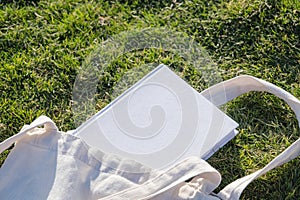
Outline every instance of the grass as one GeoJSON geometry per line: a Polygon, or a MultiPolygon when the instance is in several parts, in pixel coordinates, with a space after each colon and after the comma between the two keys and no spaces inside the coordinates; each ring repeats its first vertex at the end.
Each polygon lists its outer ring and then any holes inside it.
{"type": "MultiPolygon", "coordinates": [[[[218,67],[224,80],[243,74],[249,74],[269,81],[285,89],[300,99],[300,2],[296,0],[271,0],[257,1],[236,0],[202,1],[198,0],[188,1],[149,1],[134,0],[92,1],[68,0],[44,1],[0,0],[0,142],[18,132],[24,123],[29,123],[41,114],[51,117],[63,131],[76,128],[72,111],[72,91],[76,76],[88,56],[104,41],[122,32],[139,29],[163,27],[178,32],[183,32],[205,48],[218,67]]],[[[262,167],[300,136],[295,115],[283,101],[269,94],[255,92],[241,96],[227,105],[226,112],[240,124],[239,128],[240,134],[209,159],[209,163],[221,172],[223,179],[220,189],[228,183],[236,179],[262,167]]],[[[200,91],[207,86],[199,84],[200,75],[192,69],[191,64],[174,52],[156,49],[129,51],[110,62],[98,86],[97,111],[112,100],[114,87],[126,71],[147,63],[165,63],[187,79],[189,83],[200,91]]],[[[300,199],[300,184],[299,157],[293,161],[274,170],[249,185],[243,194],[242,199],[300,199]]],[[[0,164],[3,162],[9,151],[0,156],[0,164]]]]}

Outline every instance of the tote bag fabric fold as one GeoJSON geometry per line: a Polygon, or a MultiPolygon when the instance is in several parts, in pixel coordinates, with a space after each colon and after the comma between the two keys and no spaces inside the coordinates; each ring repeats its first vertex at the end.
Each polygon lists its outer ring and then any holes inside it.
{"type": "Polygon", "coordinates": [[[86,200],[93,199],[137,199],[150,198],[159,195],[165,199],[187,199],[196,194],[190,192],[188,188],[182,189],[186,184],[186,180],[192,179],[193,187],[205,194],[210,194],[221,181],[220,174],[205,161],[195,157],[191,157],[163,172],[151,169],[134,161],[121,158],[115,155],[107,154],[89,146],[79,138],[59,131],[53,122],[45,116],[41,116],[29,126],[25,126],[20,133],[6,140],[0,144],[1,151],[7,148],[15,142],[15,146],[7,158],[0,170],[0,198],[8,200],[13,199],[31,200],[54,199],[86,200]],[[44,129],[36,127],[44,125],[44,129]]]}

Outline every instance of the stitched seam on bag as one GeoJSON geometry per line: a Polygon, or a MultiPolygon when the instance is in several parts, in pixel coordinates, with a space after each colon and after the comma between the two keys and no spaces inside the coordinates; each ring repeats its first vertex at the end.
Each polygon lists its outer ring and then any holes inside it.
{"type": "MultiPolygon", "coordinates": [[[[77,154],[77,156],[72,154],[70,154],[70,152],[57,149],[59,148],[55,144],[55,148],[54,148],[51,146],[45,146],[37,143],[38,139],[38,135],[39,136],[43,134],[33,134],[35,135],[30,135],[34,138],[30,141],[34,141],[32,142],[21,140],[17,142],[21,143],[25,143],[29,145],[35,146],[35,147],[47,150],[49,150],[52,152],[57,152],[58,150],[63,154],[69,154],[69,156],[71,156],[77,159],[93,168],[95,168],[96,167],[90,164],[85,161],[81,160],[77,154]]],[[[94,160],[98,163],[101,163],[101,166],[104,162],[103,161],[94,156],[94,154],[87,151],[91,148],[86,144],[86,143],[79,138],[76,137],[72,135],[68,135],[67,137],[73,139],[72,141],[74,141],[79,140],[81,144],[80,146],[81,146],[84,148],[85,152],[85,154],[89,155],[90,158],[94,160]]],[[[44,130],[49,134],[53,134],[58,135],[61,137],[58,139],[61,139],[65,141],[65,138],[62,137],[63,133],[59,131],[55,130],[54,133],[44,130]]],[[[102,153],[105,153],[100,150],[96,150],[102,153]]],[[[59,144],[58,140],[57,143],[57,145],[59,144]]],[[[107,153],[104,154],[108,155],[107,153]]],[[[122,161],[121,159],[120,161],[122,161]]],[[[100,171],[99,169],[98,171],[100,171]]]]}
{"type": "MultiPolygon", "coordinates": [[[[102,170],[97,169],[96,167],[89,164],[85,161],[84,161],[77,156],[70,154],[70,152],[56,149],[50,147],[48,148],[42,145],[38,145],[33,143],[22,141],[18,142],[21,143],[23,143],[34,147],[37,148],[43,149],[45,150],[49,150],[51,152],[55,152],[55,153],[59,151],[62,155],[72,157],[76,159],[77,160],[81,161],[81,162],[86,164],[88,166],[100,172],[102,170]]],[[[94,157],[92,158],[95,159],[95,160],[100,162],[102,166],[103,163],[99,160],[94,157]]],[[[112,169],[114,169],[116,171],[113,167],[112,169]]]]}
{"type": "MultiPolygon", "coordinates": [[[[149,186],[147,185],[151,184],[155,184],[158,181],[164,176],[168,176],[169,174],[175,170],[179,170],[177,168],[187,163],[185,161],[184,163],[180,163],[174,166],[173,168],[169,169],[163,173],[162,173],[155,177],[146,181],[145,183],[141,184],[139,184],[136,186],[131,187],[120,192],[110,197],[112,197],[121,195],[125,195],[140,187],[144,187],[148,188],[149,186]]],[[[92,169],[96,171],[100,172],[102,171],[88,164],[77,157],[69,154],[69,152],[60,150],[60,154],[61,153],[65,156],[69,156],[75,158],[85,164],[92,168],[92,169]]],[[[22,141],[22,143],[25,143],[37,148],[40,148],[45,150],[49,150],[52,152],[57,152],[57,149],[49,148],[47,148],[41,145],[33,144],[28,142],[22,141]]],[[[199,163],[197,162],[190,162],[187,164],[189,164],[193,165],[199,163]]],[[[157,187],[155,187],[154,191],[158,191],[156,190],[159,189],[159,186],[157,187]]],[[[148,195],[149,193],[148,191],[147,193],[143,195],[148,195]]],[[[171,182],[172,182],[172,180],[168,181],[171,182]]]]}
{"type": "MultiPolygon", "coordinates": [[[[154,184],[161,179],[161,177],[169,175],[169,173],[170,173],[175,170],[182,165],[186,164],[185,163],[184,161],[184,163],[180,163],[176,165],[170,169],[169,169],[163,173],[160,174],[152,179],[151,179],[140,185],[129,188],[120,192],[116,194],[114,194],[108,197],[117,197],[121,195],[127,195],[133,192],[136,192],[133,190],[140,188],[145,187],[145,190],[150,187],[147,185],[152,184],[154,184]]],[[[142,196],[148,195],[154,192],[152,191],[146,193],[142,196]]],[[[158,186],[153,190],[156,191],[162,186],[158,186]]],[[[189,164],[194,164],[192,165],[199,163],[197,162],[189,162],[189,164]]],[[[171,180],[168,182],[172,182],[175,180],[171,180]]],[[[168,184],[164,184],[162,185],[166,185],[168,184]]],[[[178,179],[180,179],[179,177],[178,179]]],[[[137,197],[136,195],[135,197],[137,197]]]]}
{"type": "MultiPolygon", "coordinates": [[[[95,161],[99,163],[99,167],[94,166],[85,161],[79,158],[81,157],[74,155],[69,153],[71,152],[56,149],[49,147],[28,142],[24,141],[20,141],[20,143],[22,143],[38,148],[50,151],[51,152],[55,152],[53,153],[59,152],[64,156],[68,156],[73,158],[83,163],[91,168],[96,171],[106,173],[102,171],[101,170],[101,166],[103,166],[109,168],[110,168],[110,172],[115,172],[113,173],[121,176],[118,172],[126,171],[121,169],[123,168],[117,168],[119,167],[122,161],[122,158],[118,163],[117,167],[113,168],[115,167],[110,167],[102,161],[98,159],[92,154],[88,155],[90,156],[90,159],[94,159],[95,161]]],[[[148,176],[151,176],[152,173],[150,172],[142,172],[138,174],[144,175],[140,177],[148,176]]],[[[84,146],[85,150],[86,150],[85,154],[88,154],[88,147],[84,146]]],[[[82,142],[81,140],[80,142],[82,142]]],[[[111,155],[113,155],[112,153],[111,155]]],[[[135,160],[134,162],[136,162],[135,160]]]]}
{"type": "MultiPolygon", "coordinates": [[[[125,171],[117,167],[120,166],[120,162],[116,167],[117,168],[110,167],[104,164],[102,163],[104,162],[99,162],[99,166],[100,167],[91,165],[85,161],[81,159],[80,158],[79,156],[75,156],[71,154],[69,153],[71,152],[59,150],[60,156],[63,156],[73,158],[77,161],[79,161],[83,164],[90,168],[97,173],[106,174],[117,175],[129,181],[135,185],[137,186],[143,184],[149,180],[149,176],[150,177],[156,173],[152,171],[146,172],[139,172],[140,176],[135,178],[130,178],[130,176],[122,174],[122,173],[119,172],[125,171]],[[104,170],[100,170],[103,169],[102,165],[105,168],[109,168],[109,173],[104,170]],[[140,181],[141,179],[147,181],[140,181]]],[[[31,147],[46,150],[53,153],[57,153],[57,150],[52,148],[48,148],[41,145],[38,145],[27,142],[22,141],[22,143],[23,143],[30,146],[31,147]]]]}
{"type": "MultiPolygon", "coordinates": [[[[126,197],[129,193],[129,195],[135,192],[134,190],[140,187],[145,186],[146,188],[144,189],[150,188],[146,186],[150,184],[150,183],[154,183],[164,175],[165,174],[160,174],[160,175],[150,180],[149,180],[143,184],[136,187],[134,187],[127,189],[124,191],[119,192],[118,194],[114,194],[114,195],[108,197],[122,197],[122,195],[126,195],[126,197]]],[[[193,176],[195,177],[199,175],[203,173],[210,173],[211,172],[215,173],[217,171],[209,169],[208,171],[206,167],[204,172],[203,171],[200,173],[201,172],[196,172],[197,174],[193,176]]],[[[147,195],[147,193],[143,195],[145,197],[138,197],[141,198],[145,198],[146,195],[148,199],[149,193],[149,191],[147,195]]],[[[198,164],[202,165],[201,163],[195,162],[189,163],[191,164],[195,164],[200,165],[198,164]]],[[[156,195],[160,194],[156,192],[158,192],[156,188],[154,191],[157,193],[156,195]]],[[[170,170],[171,171],[179,166],[176,166],[170,170]]],[[[182,178],[179,178],[175,180],[177,181],[181,179],[182,178]]],[[[150,194],[154,192],[152,191],[151,191],[150,194]]],[[[169,173],[169,171],[168,169],[168,172],[166,173],[169,173]]],[[[213,169],[215,168],[210,167],[213,169]]],[[[134,197],[138,198],[137,196],[134,197]]],[[[167,184],[166,188],[168,186],[167,184]]],[[[172,186],[173,187],[176,185],[172,186]]],[[[182,164],[181,162],[180,164],[182,164]]]]}

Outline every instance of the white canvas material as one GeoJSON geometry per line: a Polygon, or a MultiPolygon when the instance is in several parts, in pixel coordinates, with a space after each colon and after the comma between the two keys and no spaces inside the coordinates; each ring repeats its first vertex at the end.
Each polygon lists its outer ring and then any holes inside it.
{"type": "Polygon", "coordinates": [[[106,154],[96,149],[89,146],[80,139],[72,135],[60,132],[52,121],[47,117],[41,116],[28,126],[24,127],[21,132],[6,140],[0,144],[0,153],[15,143],[15,145],[0,170],[0,199],[13,200],[31,200],[54,199],[71,200],[118,199],[148,199],[153,197],[159,195],[165,199],[186,199],[197,194],[194,192],[190,194],[190,188],[186,186],[185,180],[191,179],[192,189],[196,188],[204,194],[209,194],[215,189],[214,186],[219,184],[221,180],[220,174],[206,162],[200,159],[191,157],[175,165],[166,171],[156,171],[148,168],[132,160],[124,159],[114,155],[106,154]],[[39,126],[44,126],[44,128],[36,128],[39,126]],[[134,171],[138,173],[130,173],[134,171]]]}
{"type": "MultiPolygon", "coordinates": [[[[220,199],[238,199],[245,188],[250,182],[268,171],[300,155],[300,138],[261,170],[237,180],[227,186],[216,195],[212,195],[213,190],[218,186],[221,180],[220,174],[205,161],[195,157],[190,157],[163,171],[151,169],[137,162],[102,152],[88,145],[78,137],[59,131],[53,122],[45,116],[41,116],[31,124],[25,127],[18,133],[0,144],[0,153],[14,144],[15,145],[0,170],[0,198],[8,200],[22,199],[26,200],[57,199],[100,199],[104,200],[141,199],[163,200],[199,199],[213,200],[220,199]],[[129,173],[133,168],[140,173],[129,173]],[[41,125],[45,128],[37,128],[41,125]]],[[[299,100],[287,92],[268,82],[249,76],[241,76],[216,85],[202,92],[203,97],[214,100],[215,105],[221,105],[246,92],[253,91],[267,91],[285,100],[292,108],[296,114],[298,121],[300,116],[299,100]],[[223,99],[225,92],[227,99],[223,99]],[[223,98],[218,98],[219,94],[223,98]]]]}

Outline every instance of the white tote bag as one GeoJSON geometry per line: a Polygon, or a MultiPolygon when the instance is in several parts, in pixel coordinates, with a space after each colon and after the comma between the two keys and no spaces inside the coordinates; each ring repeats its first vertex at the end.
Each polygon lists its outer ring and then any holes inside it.
{"type": "Polygon", "coordinates": [[[54,123],[47,117],[41,116],[28,126],[24,127],[21,132],[6,140],[0,144],[0,152],[2,152],[15,142],[15,146],[8,156],[0,170],[0,199],[11,200],[39,200],[48,199],[75,200],[114,199],[118,200],[123,199],[148,199],[160,195],[159,199],[187,199],[189,195],[194,195],[182,190],[182,195],[177,194],[180,187],[184,185],[186,180],[192,179],[191,183],[199,188],[203,194],[209,194],[221,180],[220,174],[206,162],[197,158],[189,158],[163,172],[152,170],[132,160],[123,159],[113,155],[106,154],[89,146],[80,139],[70,134],[59,132],[54,123]],[[40,126],[44,126],[44,128],[36,128],[40,126]]]}
{"type": "MultiPolygon", "coordinates": [[[[22,199],[26,200],[57,199],[85,199],[100,199],[104,200],[121,199],[151,199],[155,200],[164,199],[239,199],[242,192],[249,183],[266,172],[300,155],[300,138],[261,170],[237,180],[227,186],[216,195],[212,192],[219,185],[221,178],[220,174],[205,161],[195,157],[191,157],[179,163],[164,171],[153,170],[134,161],[107,154],[89,146],[79,138],[59,131],[53,122],[45,116],[41,116],[31,124],[25,127],[18,133],[0,144],[0,153],[15,143],[14,147],[0,169],[0,198],[8,200],[22,199]]],[[[249,76],[241,76],[216,85],[202,92],[207,99],[213,99],[216,105],[221,105],[244,93],[251,91],[267,91],[285,100],[292,108],[296,114],[298,121],[300,116],[300,101],[287,92],[265,81],[249,76]],[[227,97],[224,101],[224,91],[227,97]]]]}

